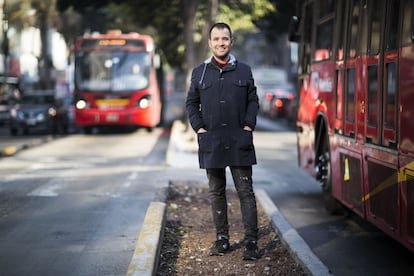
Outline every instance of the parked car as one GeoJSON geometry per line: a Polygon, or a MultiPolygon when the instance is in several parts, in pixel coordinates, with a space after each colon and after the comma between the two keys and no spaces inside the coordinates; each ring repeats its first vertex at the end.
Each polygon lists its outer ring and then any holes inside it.
{"type": "Polygon", "coordinates": [[[264,115],[270,116],[271,101],[273,100],[273,95],[276,91],[290,89],[291,85],[289,84],[286,70],[279,67],[271,66],[264,66],[258,67],[252,69],[253,76],[255,80],[255,84],[257,89],[257,94],[259,98],[259,112],[264,115]]]}
{"type": "Polygon", "coordinates": [[[53,91],[33,91],[35,92],[23,94],[19,102],[15,105],[13,107],[10,112],[10,116],[9,127],[11,135],[16,135],[21,131],[25,134],[35,131],[41,131],[55,134],[62,133],[67,133],[68,127],[68,111],[64,104],[62,99],[55,97],[53,91]]]}
{"type": "Polygon", "coordinates": [[[9,101],[5,99],[1,99],[0,102],[0,125],[4,125],[8,123],[9,119],[10,107],[9,101]]]}
{"type": "Polygon", "coordinates": [[[295,92],[293,86],[289,84],[285,84],[280,86],[274,87],[266,92],[264,98],[262,102],[262,107],[263,113],[271,118],[287,118],[289,114],[289,110],[288,110],[290,103],[294,98],[295,92]]]}
{"type": "Polygon", "coordinates": [[[14,77],[6,77],[8,78],[1,77],[0,86],[0,125],[4,125],[8,123],[9,121],[10,110],[12,106],[16,101],[19,97],[20,93],[20,91],[18,87],[19,85],[18,79],[14,77]]]}

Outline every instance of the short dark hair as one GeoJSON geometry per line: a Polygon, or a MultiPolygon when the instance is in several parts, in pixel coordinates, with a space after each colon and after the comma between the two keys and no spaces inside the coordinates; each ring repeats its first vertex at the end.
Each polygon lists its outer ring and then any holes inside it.
{"type": "Polygon", "coordinates": [[[210,27],[209,35],[210,33],[210,37],[211,37],[211,33],[214,28],[223,29],[228,29],[230,33],[230,38],[232,38],[232,31],[230,27],[227,23],[222,22],[218,22],[214,24],[210,27]]]}

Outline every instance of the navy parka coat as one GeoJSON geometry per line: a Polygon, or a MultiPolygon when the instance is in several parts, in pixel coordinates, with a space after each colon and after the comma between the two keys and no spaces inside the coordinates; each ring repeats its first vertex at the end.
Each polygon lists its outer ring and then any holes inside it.
{"type": "Polygon", "coordinates": [[[254,131],[258,109],[258,99],[251,70],[248,65],[237,61],[231,54],[229,62],[224,68],[220,68],[212,57],[193,69],[190,86],[186,100],[186,107],[191,126],[196,132],[202,127],[208,132],[197,134],[199,148],[198,152],[200,168],[224,168],[228,166],[250,166],[257,163],[253,141],[252,131],[243,130],[243,126],[248,126],[254,131]]]}

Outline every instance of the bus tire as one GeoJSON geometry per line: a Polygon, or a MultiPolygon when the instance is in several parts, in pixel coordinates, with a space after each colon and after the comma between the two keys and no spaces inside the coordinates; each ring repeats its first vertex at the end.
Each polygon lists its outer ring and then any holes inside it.
{"type": "Polygon", "coordinates": [[[83,130],[84,133],[87,134],[91,134],[92,132],[92,127],[84,127],[83,130]]]}
{"type": "Polygon", "coordinates": [[[319,139],[316,139],[316,162],[315,162],[317,170],[317,179],[321,184],[323,199],[324,204],[325,208],[329,214],[333,215],[342,213],[342,209],[338,201],[334,197],[332,193],[332,174],[330,149],[327,128],[325,123],[322,123],[320,131],[319,139]]]}

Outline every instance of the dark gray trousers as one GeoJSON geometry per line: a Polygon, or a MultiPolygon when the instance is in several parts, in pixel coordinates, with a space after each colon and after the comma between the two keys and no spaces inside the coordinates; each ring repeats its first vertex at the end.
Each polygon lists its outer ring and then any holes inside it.
{"type": "MultiPolygon", "coordinates": [[[[246,167],[230,167],[231,174],[237,191],[240,202],[242,218],[245,232],[245,240],[252,240],[256,241],[258,232],[257,223],[257,211],[256,200],[252,185],[252,169],[251,165],[246,167]]],[[[229,227],[227,213],[226,182],[225,168],[212,169],[206,169],[206,171],[209,183],[209,197],[211,202],[214,225],[215,223],[217,237],[222,236],[229,238],[229,227]]]]}

